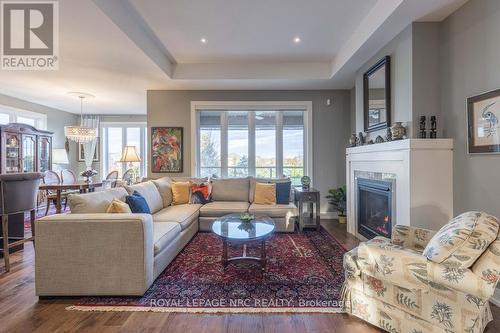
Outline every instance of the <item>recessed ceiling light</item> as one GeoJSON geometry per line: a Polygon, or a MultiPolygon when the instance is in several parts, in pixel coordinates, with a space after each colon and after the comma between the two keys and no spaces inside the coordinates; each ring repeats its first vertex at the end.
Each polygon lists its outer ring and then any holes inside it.
{"type": "Polygon", "coordinates": [[[294,36],[293,42],[297,44],[301,42],[301,38],[297,36],[295,38],[294,36]]]}
{"type": "Polygon", "coordinates": [[[206,44],[207,43],[207,39],[205,38],[201,38],[200,41],[202,44],[206,44]]]}

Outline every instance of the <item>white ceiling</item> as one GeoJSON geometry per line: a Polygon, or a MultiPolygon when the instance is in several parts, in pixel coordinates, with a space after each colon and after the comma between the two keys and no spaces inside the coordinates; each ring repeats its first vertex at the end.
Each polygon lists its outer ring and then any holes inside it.
{"type": "Polygon", "coordinates": [[[463,4],[466,0],[249,0],[65,0],[59,2],[60,18],[60,62],[58,71],[0,71],[0,93],[75,113],[79,113],[79,102],[65,93],[69,91],[84,91],[97,96],[86,105],[86,113],[111,114],[146,114],[146,90],[151,89],[328,89],[353,87],[354,72],[384,45],[409,24],[417,20],[440,21],[463,4]],[[298,44],[293,43],[295,35],[303,40],[298,44]],[[203,36],[207,39],[206,45],[199,42],[203,36]]]}

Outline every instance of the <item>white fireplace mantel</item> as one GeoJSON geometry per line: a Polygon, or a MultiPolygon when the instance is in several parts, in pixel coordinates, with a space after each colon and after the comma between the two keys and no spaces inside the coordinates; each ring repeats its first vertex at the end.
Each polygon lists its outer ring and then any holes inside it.
{"type": "Polygon", "coordinates": [[[394,183],[393,192],[394,200],[392,224],[398,224],[414,226],[437,230],[449,221],[453,214],[453,139],[407,139],[377,144],[346,148],[346,167],[348,232],[353,234],[363,239],[357,232],[357,177],[366,177],[376,179],[389,178],[394,183]]]}

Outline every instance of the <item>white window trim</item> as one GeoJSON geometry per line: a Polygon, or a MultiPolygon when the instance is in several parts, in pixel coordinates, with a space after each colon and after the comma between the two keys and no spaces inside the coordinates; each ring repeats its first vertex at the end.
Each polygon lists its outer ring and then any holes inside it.
{"type": "MultiPolygon", "coordinates": [[[[100,151],[102,156],[100,156],[100,169],[102,174],[103,172],[103,177],[106,177],[106,173],[108,172],[106,164],[107,162],[107,146],[105,140],[108,140],[107,128],[111,127],[118,128],[122,128],[122,151],[125,143],[126,145],[126,130],[128,127],[141,128],[140,135],[140,145],[145,149],[141,149],[140,153],[140,157],[142,161],[140,163],[140,171],[142,176],[146,177],[148,171],[146,165],[147,165],[148,151],[149,148],[146,141],[147,126],[147,122],[100,122],[99,127],[99,133],[101,133],[100,147],[100,151]]],[[[123,162],[122,169],[122,175],[128,168],[128,164],[123,162]]]]}
{"type": "Polygon", "coordinates": [[[304,146],[305,161],[304,170],[304,174],[310,176],[312,185],[314,180],[313,173],[313,134],[312,101],[191,101],[191,152],[193,152],[191,156],[191,175],[197,175],[199,154],[198,139],[198,127],[197,110],[204,110],[258,110],[282,109],[291,110],[300,110],[305,111],[304,124],[305,139],[304,146]]]}
{"type": "Polygon", "coordinates": [[[42,113],[35,112],[4,105],[0,105],[0,113],[8,114],[10,118],[9,121],[11,123],[17,123],[18,116],[33,119],[35,120],[35,128],[42,130],[47,130],[47,115],[42,113]]]}

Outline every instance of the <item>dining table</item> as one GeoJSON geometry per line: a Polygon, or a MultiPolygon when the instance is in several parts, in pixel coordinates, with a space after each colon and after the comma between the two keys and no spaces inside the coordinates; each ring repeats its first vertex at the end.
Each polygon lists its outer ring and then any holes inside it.
{"type": "Polygon", "coordinates": [[[65,191],[78,191],[82,193],[94,192],[96,188],[102,187],[104,182],[88,182],[82,181],[80,182],[71,183],[65,184],[40,184],[39,189],[41,190],[56,191],[56,213],[59,214],[62,212],[62,193],[65,191]]]}

